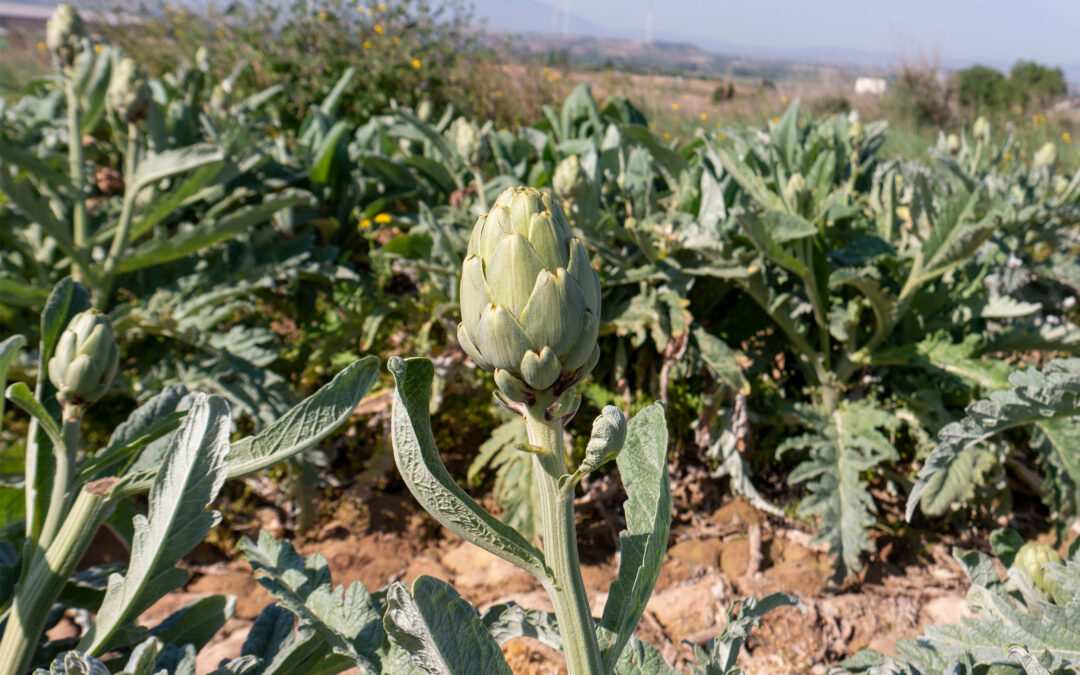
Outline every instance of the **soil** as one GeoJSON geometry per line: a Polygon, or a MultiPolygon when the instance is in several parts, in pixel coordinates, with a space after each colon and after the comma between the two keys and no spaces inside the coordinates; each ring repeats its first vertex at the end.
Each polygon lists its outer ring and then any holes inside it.
{"type": "MultiPolygon", "coordinates": [[[[824,673],[828,666],[867,647],[891,654],[898,639],[915,637],[929,623],[959,620],[966,612],[966,579],[944,545],[933,545],[920,552],[901,552],[879,542],[878,560],[846,587],[832,589],[827,582],[829,567],[825,553],[799,523],[781,522],[757,511],[741,498],[725,498],[719,508],[673,527],[669,549],[654,594],[639,625],[638,635],[658,646],[668,662],[682,667],[692,655],[691,644],[704,644],[723,629],[728,608],[736,599],[782,591],[795,595],[803,606],[776,609],[752,632],[738,660],[749,674],[824,673]]],[[[306,535],[291,538],[301,554],[326,556],[336,585],[361,582],[374,591],[397,579],[409,585],[418,575],[428,574],[448,581],[481,611],[492,604],[513,601],[526,607],[552,610],[546,594],[529,574],[441,529],[408,495],[366,490],[334,500],[333,511],[306,535]]],[[[153,605],[140,621],[151,626],[189,602],[214,593],[236,597],[236,614],[199,656],[198,673],[210,673],[222,659],[238,656],[253,619],[271,599],[240,555],[224,556],[218,548],[203,544],[184,563],[193,573],[189,584],[153,605]]],[[[581,519],[583,574],[595,615],[600,615],[617,568],[614,533],[602,518],[581,519]]],[[[514,673],[533,675],[566,673],[559,654],[537,642],[522,638],[503,646],[514,673]]],[[[274,508],[258,509],[244,536],[255,536],[259,528],[281,537],[287,531],[274,508]]],[[[78,633],[69,618],[50,631],[53,637],[78,633]]]]}

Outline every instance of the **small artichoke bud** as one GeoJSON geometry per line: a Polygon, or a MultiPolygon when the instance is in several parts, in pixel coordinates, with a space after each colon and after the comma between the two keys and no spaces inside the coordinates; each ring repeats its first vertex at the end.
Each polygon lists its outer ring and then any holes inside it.
{"type": "Polygon", "coordinates": [[[416,109],[416,116],[422,121],[426,122],[432,117],[433,111],[433,105],[430,99],[423,99],[418,105],[416,109]]]}
{"type": "Polygon", "coordinates": [[[209,72],[211,68],[211,64],[208,49],[203,45],[198,48],[195,55],[195,64],[198,69],[204,72],[209,72]]]}
{"type": "Polygon", "coordinates": [[[859,120],[855,120],[849,127],[848,132],[848,137],[857,145],[861,144],[865,138],[865,129],[863,124],[859,120]]]}
{"type": "Polygon", "coordinates": [[[93,403],[103,395],[114,378],[118,366],[119,349],[115,340],[111,323],[105,315],[95,310],[86,310],[73,318],[59,338],[53,355],[48,362],[49,379],[58,391],[57,398],[65,405],[83,406],[93,403]]]}
{"type": "Polygon", "coordinates": [[[479,165],[483,159],[485,144],[479,127],[474,123],[464,118],[458,118],[451,125],[448,131],[452,143],[459,156],[471,166],[479,165]]]}
{"type": "Polygon", "coordinates": [[[458,328],[458,341],[478,367],[493,373],[501,395],[519,404],[548,406],[590,373],[600,355],[597,340],[600,311],[600,283],[581,241],[573,237],[563,212],[550,196],[532,188],[509,188],[499,196],[489,213],[479,218],[471,234],[463,267],[460,294],[462,321],[458,328]]]}
{"type": "Polygon", "coordinates": [[[806,192],[807,186],[806,180],[801,173],[796,172],[789,177],[787,185],[784,190],[784,196],[789,205],[796,209],[800,208],[801,201],[806,192]]]}
{"type": "Polygon", "coordinates": [[[579,198],[587,186],[585,182],[585,177],[581,169],[580,158],[576,155],[571,155],[563,159],[557,166],[552,177],[552,186],[557,197],[564,200],[579,198]]]}
{"type": "Polygon", "coordinates": [[[63,68],[70,68],[86,36],[86,29],[82,18],[70,3],[65,2],[58,5],[52,16],[48,20],[46,26],[46,45],[58,65],[63,68]]]}
{"type": "Polygon", "coordinates": [[[956,134],[949,134],[946,141],[946,146],[949,153],[954,155],[960,152],[961,146],[961,142],[959,136],[956,134]]]}
{"type": "Polygon", "coordinates": [[[112,72],[107,93],[107,99],[110,107],[124,123],[131,124],[145,118],[151,99],[151,93],[145,74],[135,61],[129,57],[124,57],[114,68],[112,72]]]}
{"type": "Polygon", "coordinates": [[[1060,196],[1064,195],[1069,186],[1069,179],[1065,176],[1058,175],[1054,179],[1053,187],[1055,195],[1060,196]]]}
{"type": "Polygon", "coordinates": [[[990,142],[991,129],[991,125],[985,117],[981,116],[975,120],[973,127],[973,134],[976,139],[986,143],[990,142]]]}
{"type": "Polygon", "coordinates": [[[1044,567],[1049,563],[1062,564],[1062,558],[1053,548],[1048,545],[1035,542],[1028,542],[1021,547],[1014,558],[1013,566],[1025,572],[1035,585],[1052,597],[1054,588],[1053,582],[1045,576],[1044,567]]]}
{"type": "Polygon", "coordinates": [[[592,432],[586,450],[586,455],[578,471],[582,475],[593,471],[615,458],[621,450],[625,441],[627,429],[626,421],[621,411],[614,406],[605,406],[600,415],[593,421],[592,432]]]}
{"type": "Polygon", "coordinates": [[[1035,168],[1046,167],[1051,167],[1056,163],[1057,157],[1057,150],[1055,145],[1051,142],[1047,142],[1040,147],[1033,156],[1033,164],[1035,168]]]}

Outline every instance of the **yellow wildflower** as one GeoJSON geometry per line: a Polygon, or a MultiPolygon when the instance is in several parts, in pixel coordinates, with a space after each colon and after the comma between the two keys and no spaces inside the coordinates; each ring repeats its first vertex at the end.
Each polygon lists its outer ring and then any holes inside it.
{"type": "Polygon", "coordinates": [[[370,41],[364,41],[362,45],[364,49],[371,49],[373,45],[370,41]]]}
{"type": "Polygon", "coordinates": [[[386,12],[388,7],[385,3],[380,3],[378,6],[379,11],[382,12],[386,12]]]}
{"type": "Polygon", "coordinates": [[[1006,152],[1004,155],[1004,159],[1007,160],[1011,160],[1012,158],[1012,153],[1010,152],[1006,152]]]}
{"type": "Polygon", "coordinates": [[[678,103],[672,103],[671,106],[671,110],[674,111],[678,111],[680,107],[678,103]]]}
{"type": "Polygon", "coordinates": [[[418,59],[412,59],[411,64],[414,69],[419,69],[421,66],[421,61],[418,59]]]}
{"type": "Polygon", "coordinates": [[[378,213],[374,218],[374,222],[380,224],[388,224],[392,222],[392,216],[386,213],[378,213]]]}
{"type": "Polygon", "coordinates": [[[318,13],[318,17],[321,21],[325,21],[324,22],[328,20],[328,14],[324,11],[322,11],[318,13]]]}
{"type": "Polygon", "coordinates": [[[774,124],[779,123],[780,120],[779,117],[774,117],[773,116],[772,121],[774,124]]]}
{"type": "Polygon", "coordinates": [[[38,49],[43,51],[47,49],[47,44],[43,41],[39,41],[37,44],[38,49]]]}
{"type": "Polygon", "coordinates": [[[671,136],[670,132],[665,132],[663,133],[663,137],[665,140],[669,140],[671,137],[671,136]]]}
{"type": "Polygon", "coordinates": [[[364,218],[366,219],[361,220],[359,224],[360,229],[361,228],[369,228],[372,224],[370,219],[364,218]]]}
{"type": "Polygon", "coordinates": [[[707,113],[703,112],[701,113],[700,113],[699,117],[701,121],[706,121],[708,117],[707,113]]]}
{"type": "Polygon", "coordinates": [[[1067,144],[1070,144],[1072,139],[1071,138],[1071,134],[1067,131],[1062,133],[1062,137],[1063,141],[1067,144]]]}
{"type": "Polygon", "coordinates": [[[100,53],[104,50],[104,46],[102,44],[98,43],[99,44],[94,44],[93,48],[95,52],[96,53],[100,53]]]}
{"type": "Polygon", "coordinates": [[[723,126],[722,122],[718,121],[715,125],[717,129],[719,129],[723,127],[723,126]]]}
{"type": "Polygon", "coordinates": [[[400,38],[397,36],[393,36],[392,39],[393,44],[400,44],[400,38]]]}
{"type": "Polygon", "coordinates": [[[788,103],[788,98],[785,96],[781,96],[781,103],[785,105],[788,103]]]}
{"type": "Polygon", "coordinates": [[[726,137],[724,134],[720,133],[718,133],[716,137],[718,141],[719,140],[722,141],[726,139],[726,137]]]}
{"type": "Polygon", "coordinates": [[[183,30],[178,28],[173,30],[173,33],[174,37],[179,38],[183,36],[183,30]]]}
{"type": "Polygon", "coordinates": [[[215,31],[216,36],[220,39],[225,37],[225,33],[223,30],[219,29],[215,31]]]}
{"type": "Polygon", "coordinates": [[[374,27],[374,31],[378,34],[380,35],[384,34],[385,30],[383,26],[378,24],[377,23],[374,27]]]}

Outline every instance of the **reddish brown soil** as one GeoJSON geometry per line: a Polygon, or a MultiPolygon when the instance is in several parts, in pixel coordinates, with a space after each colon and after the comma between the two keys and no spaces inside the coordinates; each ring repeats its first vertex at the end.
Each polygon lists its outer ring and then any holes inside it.
{"type": "MultiPolygon", "coordinates": [[[[823,673],[827,666],[867,646],[890,654],[898,639],[916,636],[926,623],[956,620],[965,613],[965,577],[941,545],[908,562],[879,562],[867,570],[860,581],[840,590],[827,589],[828,565],[824,554],[796,524],[776,522],[738,498],[725,500],[722,507],[675,529],[655,593],[638,628],[639,636],[658,646],[669,662],[680,665],[691,655],[690,643],[703,644],[722,631],[728,606],[737,598],[783,591],[797,595],[804,607],[777,609],[752,633],[739,660],[747,673],[823,673]]],[[[303,555],[322,554],[328,560],[336,583],[362,582],[373,591],[397,579],[409,584],[420,573],[447,580],[481,610],[494,603],[513,600],[526,607],[552,609],[546,595],[533,578],[525,572],[445,532],[405,494],[365,492],[362,497],[348,493],[335,503],[334,512],[308,535],[292,540],[303,555]]],[[[199,673],[212,671],[221,659],[237,655],[253,620],[270,599],[240,555],[229,557],[205,544],[188,558],[193,577],[183,591],[171,594],[148,610],[142,621],[150,626],[193,599],[217,592],[237,597],[235,616],[199,657],[199,673]]],[[[594,530],[608,527],[598,518],[582,523],[583,575],[596,616],[600,614],[618,565],[609,545],[613,535],[594,530]],[[589,548],[587,540],[606,542],[589,548]]],[[[509,643],[504,650],[515,674],[565,673],[560,655],[538,643],[523,639],[509,643]]],[[[259,527],[279,536],[285,532],[273,509],[260,509],[245,535],[252,536],[259,527]]],[[[53,630],[56,636],[75,627],[66,621],[53,630]]]]}

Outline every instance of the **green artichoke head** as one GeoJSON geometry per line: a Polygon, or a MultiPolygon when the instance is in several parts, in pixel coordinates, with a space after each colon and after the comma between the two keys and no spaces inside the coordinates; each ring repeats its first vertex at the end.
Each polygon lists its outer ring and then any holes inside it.
{"type": "Polygon", "coordinates": [[[1045,142],[1035,153],[1033,159],[1033,163],[1036,168],[1043,167],[1051,167],[1057,162],[1057,148],[1052,142],[1045,142]]]}
{"type": "Polygon", "coordinates": [[[981,116],[976,119],[973,125],[973,134],[976,139],[986,143],[990,142],[991,128],[989,121],[985,117],[981,116]]]}
{"type": "Polygon", "coordinates": [[[946,141],[946,148],[950,154],[958,154],[961,148],[961,140],[957,134],[949,134],[946,141]]]}
{"type": "Polygon", "coordinates": [[[580,158],[576,155],[569,155],[556,166],[552,180],[552,184],[555,194],[561,199],[574,199],[579,198],[587,186],[585,176],[581,168],[580,158]]]}
{"type": "Polygon", "coordinates": [[[1054,584],[1045,574],[1045,566],[1049,563],[1062,564],[1062,558],[1052,547],[1046,544],[1035,542],[1027,542],[1018,550],[1013,562],[1013,567],[1017,567],[1026,573],[1037,587],[1053,597],[1054,584]]]}
{"type": "Polygon", "coordinates": [[[489,213],[479,218],[473,229],[463,267],[460,294],[462,321],[458,329],[458,340],[477,366],[494,373],[500,392],[510,400],[528,405],[546,405],[562,396],[590,372],[599,357],[597,342],[600,306],[600,283],[581,241],[572,236],[564,214],[550,196],[532,188],[509,188],[500,195],[489,213]]]}
{"type": "Polygon", "coordinates": [[[85,25],[79,14],[70,3],[65,2],[59,4],[46,24],[46,46],[55,60],[61,67],[68,68],[73,64],[75,56],[81,47],[82,42],[86,35],[85,25]]]}
{"type": "Polygon", "coordinates": [[[73,318],[59,338],[53,355],[48,362],[48,372],[51,383],[58,389],[57,398],[66,405],[84,406],[93,403],[103,395],[114,378],[118,366],[119,350],[109,318],[96,310],[86,310],[73,318]]]}
{"type": "Polygon", "coordinates": [[[449,135],[457,154],[471,166],[481,164],[485,157],[485,140],[479,127],[471,121],[465,118],[456,118],[448,130],[449,135]]]}
{"type": "Polygon", "coordinates": [[[145,74],[135,60],[129,57],[125,57],[113,68],[107,92],[107,100],[111,108],[123,122],[129,124],[145,118],[151,99],[151,92],[145,74]]]}

